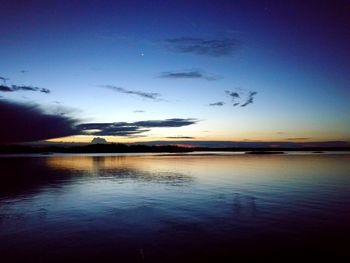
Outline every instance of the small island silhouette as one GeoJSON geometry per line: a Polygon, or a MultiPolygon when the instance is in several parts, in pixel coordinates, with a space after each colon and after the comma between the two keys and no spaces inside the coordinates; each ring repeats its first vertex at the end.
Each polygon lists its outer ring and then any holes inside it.
{"type": "Polygon", "coordinates": [[[99,137],[94,137],[91,142],[91,144],[108,144],[107,140],[103,138],[99,137]]]}

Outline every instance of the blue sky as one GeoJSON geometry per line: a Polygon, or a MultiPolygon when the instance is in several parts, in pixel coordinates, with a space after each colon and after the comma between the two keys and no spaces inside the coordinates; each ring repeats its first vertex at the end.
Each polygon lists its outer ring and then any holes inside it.
{"type": "Polygon", "coordinates": [[[0,93],[1,101],[23,105],[34,105],[43,114],[58,114],[76,120],[75,125],[90,123],[109,123],[114,127],[100,126],[95,130],[78,130],[68,137],[55,139],[59,141],[90,141],[95,135],[104,136],[110,141],[123,141],[171,140],[167,137],[191,137],[197,140],[303,140],[307,141],[330,140],[350,140],[350,90],[349,81],[350,35],[349,2],[345,1],[175,1],[96,1],[5,1],[0,13],[0,77],[4,78],[2,85],[11,89],[0,93]],[[175,119],[186,120],[170,126],[168,122],[140,128],[134,123],[141,121],[161,121],[175,119]],[[12,85],[39,88],[35,90],[12,88],[12,85]],[[132,133],[120,133],[120,127],[128,126],[132,133]],[[237,93],[239,97],[230,97],[226,91],[237,93]],[[144,94],[156,94],[155,98],[147,98],[144,94]],[[39,92],[42,88],[49,89],[51,93],[39,92]]]}

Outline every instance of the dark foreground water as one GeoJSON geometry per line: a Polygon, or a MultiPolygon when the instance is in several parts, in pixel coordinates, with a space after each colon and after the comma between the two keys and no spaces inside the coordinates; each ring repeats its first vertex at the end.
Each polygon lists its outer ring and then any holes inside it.
{"type": "Polygon", "coordinates": [[[228,262],[253,258],[260,259],[272,257],[281,261],[326,258],[336,262],[347,261],[350,257],[350,155],[342,154],[276,155],[235,155],[218,156],[76,156],[0,157],[0,262],[107,262],[208,262],[228,262]]]}

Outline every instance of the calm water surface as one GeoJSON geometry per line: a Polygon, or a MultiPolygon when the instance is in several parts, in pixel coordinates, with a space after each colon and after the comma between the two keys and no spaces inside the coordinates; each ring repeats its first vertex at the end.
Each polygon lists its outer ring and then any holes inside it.
{"type": "Polygon", "coordinates": [[[139,156],[76,156],[0,157],[0,256],[8,262],[14,261],[47,262],[96,261],[127,262],[184,262],[228,260],[247,258],[277,257],[281,260],[304,257],[327,257],[339,262],[349,260],[350,232],[350,155],[341,154],[277,155],[237,155],[233,155],[139,156]]]}

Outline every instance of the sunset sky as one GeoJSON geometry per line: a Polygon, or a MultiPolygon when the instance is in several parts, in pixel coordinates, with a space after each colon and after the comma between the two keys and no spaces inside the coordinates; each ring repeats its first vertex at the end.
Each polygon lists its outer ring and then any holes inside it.
{"type": "Polygon", "coordinates": [[[109,142],[130,142],[159,140],[256,141],[350,141],[350,5],[347,1],[119,1],[7,1],[0,7],[0,119],[2,123],[1,141],[10,142],[48,140],[72,142],[86,142],[97,136],[106,138],[109,142]]]}

